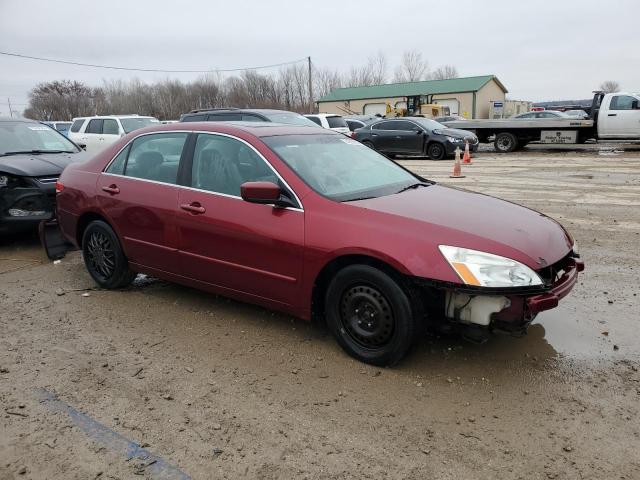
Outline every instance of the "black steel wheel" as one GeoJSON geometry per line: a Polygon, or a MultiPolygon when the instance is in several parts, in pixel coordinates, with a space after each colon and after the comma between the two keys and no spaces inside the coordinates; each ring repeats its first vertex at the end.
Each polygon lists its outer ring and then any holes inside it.
{"type": "Polygon", "coordinates": [[[427,151],[427,155],[430,159],[435,160],[440,160],[445,158],[446,151],[443,145],[437,142],[433,142],[428,146],[427,151]]]}
{"type": "Polygon", "coordinates": [[[516,136],[510,133],[504,133],[504,132],[496,135],[494,142],[494,147],[497,152],[504,153],[508,153],[512,152],[518,148],[518,140],[516,136]]]}
{"type": "Polygon", "coordinates": [[[386,298],[375,287],[365,284],[351,287],[343,294],[340,306],[340,318],[342,327],[347,331],[353,341],[366,348],[376,348],[386,345],[392,337],[395,321],[393,312],[386,298]]]}
{"type": "Polygon", "coordinates": [[[101,287],[110,289],[123,287],[130,284],[136,276],[136,273],[130,270],[129,265],[116,234],[106,222],[100,220],[91,222],[83,233],[82,242],[83,257],[86,268],[92,277],[101,287]]]}
{"type": "Polygon", "coordinates": [[[325,308],[327,324],[338,342],[345,351],[358,360],[375,365],[384,366],[393,365],[402,359],[410,349],[415,339],[417,328],[413,307],[403,287],[390,275],[374,267],[367,265],[350,265],[339,271],[329,284],[325,298],[325,308]]]}

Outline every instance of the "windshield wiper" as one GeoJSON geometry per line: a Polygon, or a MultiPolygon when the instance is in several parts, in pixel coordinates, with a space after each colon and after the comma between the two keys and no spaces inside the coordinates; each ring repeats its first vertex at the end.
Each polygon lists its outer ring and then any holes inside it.
{"type": "Polygon", "coordinates": [[[52,153],[50,154],[67,153],[77,153],[73,151],[61,150],[43,150],[36,149],[32,150],[17,151],[3,152],[0,156],[6,156],[24,154],[47,154],[52,153]]]}
{"type": "Polygon", "coordinates": [[[416,189],[419,187],[427,187],[431,185],[432,184],[424,183],[415,183],[403,188],[397,192],[395,193],[398,194],[404,192],[411,189],[416,189]]]}

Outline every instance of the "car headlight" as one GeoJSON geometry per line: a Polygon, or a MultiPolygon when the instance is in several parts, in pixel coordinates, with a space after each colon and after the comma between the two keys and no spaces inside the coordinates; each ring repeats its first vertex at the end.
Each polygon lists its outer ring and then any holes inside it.
{"type": "Polygon", "coordinates": [[[579,250],[578,246],[577,241],[574,240],[573,246],[572,249],[573,253],[577,256],[579,256],[579,250]]]}
{"type": "Polygon", "coordinates": [[[447,136],[447,140],[452,143],[462,143],[463,141],[463,139],[462,138],[447,136]]]}
{"type": "Polygon", "coordinates": [[[532,269],[521,263],[508,258],[484,252],[459,247],[440,245],[439,249],[454,270],[465,284],[486,287],[518,287],[542,285],[542,280],[532,269]]]}
{"type": "Polygon", "coordinates": [[[9,183],[9,177],[8,175],[0,174],[0,188],[7,187],[9,183]]]}

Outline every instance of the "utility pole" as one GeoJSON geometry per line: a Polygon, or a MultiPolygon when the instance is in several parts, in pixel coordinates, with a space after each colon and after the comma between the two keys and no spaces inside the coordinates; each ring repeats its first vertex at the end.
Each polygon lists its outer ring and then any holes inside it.
{"type": "Polygon", "coordinates": [[[9,109],[10,116],[12,119],[12,109],[10,99],[8,96],[7,101],[9,109]]]}
{"type": "Polygon", "coordinates": [[[312,69],[311,58],[312,57],[308,56],[308,78],[309,100],[309,113],[314,113],[315,108],[314,107],[313,92],[312,73],[312,69]]]}

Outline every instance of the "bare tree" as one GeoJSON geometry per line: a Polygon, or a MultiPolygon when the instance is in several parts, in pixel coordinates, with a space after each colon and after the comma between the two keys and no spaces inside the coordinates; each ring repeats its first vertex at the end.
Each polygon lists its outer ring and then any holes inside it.
{"type": "Polygon", "coordinates": [[[422,53],[415,50],[410,50],[403,53],[401,60],[401,64],[395,69],[394,82],[410,82],[422,80],[428,78],[428,62],[422,57],[422,53]]]}
{"type": "Polygon", "coordinates": [[[609,81],[604,81],[600,86],[599,88],[605,93],[612,93],[619,92],[620,90],[620,85],[617,81],[607,80],[609,81]]]}
{"type": "Polygon", "coordinates": [[[374,56],[369,57],[367,64],[367,68],[370,73],[372,83],[378,85],[386,83],[388,74],[388,62],[385,55],[380,51],[374,56]]]}
{"type": "Polygon", "coordinates": [[[25,115],[35,119],[48,120],[70,119],[76,116],[89,115],[93,113],[93,94],[92,89],[80,82],[69,80],[61,80],[46,83],[42,83],[33,88],[29,94],[29,106],[25,111],[25,115]]]}
{"type": "Polygon", "coordinates": [[[454,78],[458,78],[459,74],[456,67],[452,65],[443,65],[434,70],[430,76],[430,79],[437,80],[444,80],[454,78]]]}
{"type": "Polygon", "coordinates": [[[343,78],[339,71],[322,68],[314,68],[313,72],[314,92],[316,98],[321,98],[327,95],[334,90],[343,86],[343,78]]]}

